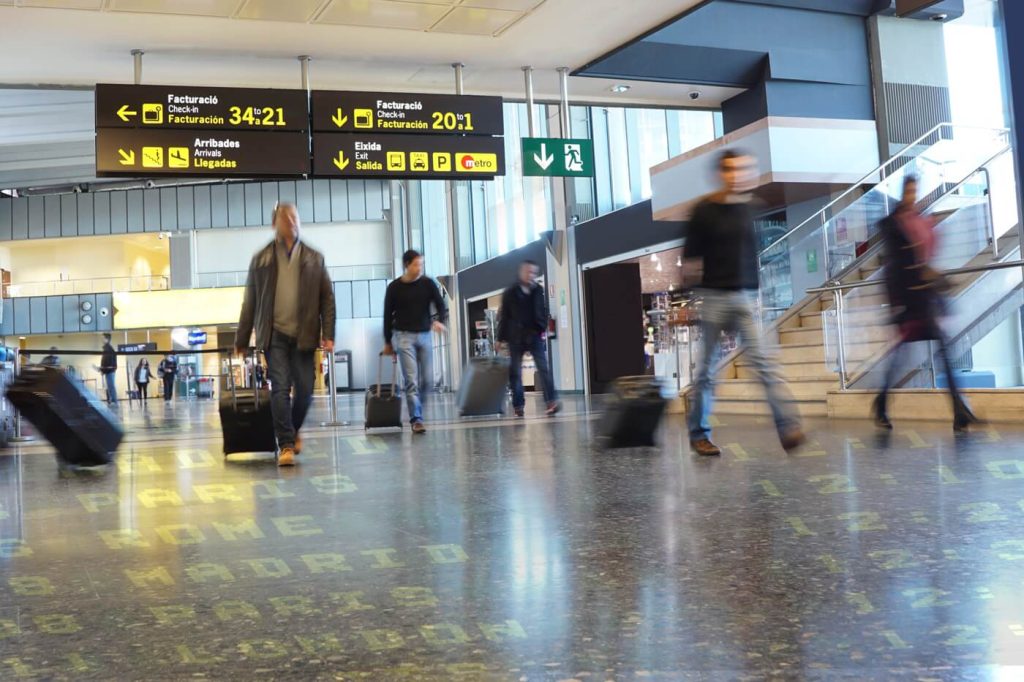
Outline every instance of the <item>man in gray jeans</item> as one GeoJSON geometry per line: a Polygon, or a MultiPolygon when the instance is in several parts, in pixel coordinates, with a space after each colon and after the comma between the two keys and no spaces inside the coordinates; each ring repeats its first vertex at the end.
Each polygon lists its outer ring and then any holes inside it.
{"type": "Polygon", "coordinates": [[[256,254],[250,266],[235,344],[236,351],[240,356],[248,349],[250,337],[255,330],[256,348],[266,353],[271,384],[271,405],[278,448],[278,466],[294,466],[296,454],[302,453],[302,442],[299,433],[312,401],[315,375],[314,355],[317,348],[322,347],[327,356],[333,358],[336,317],[336,308],[332,285],[322,254],[299,240],[300,220],[296,205],[289,203],[282,203],[275,207],[272,218],[275,234],[275,240],[256,254]]]}
{"type": "Polygon", "coordinates": [[[404,274],[389,284],[384,303],[384,354],[393,356],[397,353],[403,377],[410,422],[414,433],[422,435],[426,431],[423,421],[423,407],[429,387],[430,369],[430,355],[432,351],[431,331],[444,332],[447,309],[439,288],[433,280],[423,275],[423,256],[412,249],[403,255],[404,274]],[[431,306],[437,311],[432,313],[431,306]]]}
{"type": "Polygon", "coordinates": [[[725,150],[719,157],[720,190],[704,199],[695,208],[689,222],[684,250],[686,259],[684,276],[696,282],[703,304],[701,311],[702,347],[688,409],[688,424],[691,447],[701,456],[718,456],[722,452],[710,439],[715,365],[722,331],[738,332],[747,358],[765,389],[782,446],[787,452],[798,448],[806,440],[789,390],[778,366],[761,337],[755,310],[759,284],[757,235],[751,208],[752,192],[756,187],[756,161],[752,156],[735,150],[725,150]]]}

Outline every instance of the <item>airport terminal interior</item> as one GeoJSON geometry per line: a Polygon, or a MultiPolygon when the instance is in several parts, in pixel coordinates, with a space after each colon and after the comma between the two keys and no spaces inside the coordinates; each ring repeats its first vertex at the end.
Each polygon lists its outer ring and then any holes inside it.
{"type": "Polygon", "coordinates": [[[1024,238],[1021,228],[1024,112],[1024,2],[999,0],[0,0],[0,680],[982,680],[1024,680],[1024,238]]]}

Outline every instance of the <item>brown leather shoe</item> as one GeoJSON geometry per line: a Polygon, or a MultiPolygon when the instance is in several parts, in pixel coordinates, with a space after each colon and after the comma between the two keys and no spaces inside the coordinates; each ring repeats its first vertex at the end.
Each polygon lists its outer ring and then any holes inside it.
{"type": "Polygon", "coordinates": [[[547,416],[553,416],[560,412],[562,408],[562,404],[558,401],[554,401],[548,404],[546,412],[547,416]]]}
{"type": "Polygon", "coordinates": [[[524,408],[514,408],[514,413],[515,417],[519,418],[523,418],[525,416],[525,412],[524,408]]]}
{"type": "Polygon", "coordinates": [[[300,436],[296,435],[295,443],[293,448],[296,455],[301,454],[303,449],[303,441],[300,436]]]}
{"type": "Polygon", "coordinates": [[[426,434],[426,428],[423,422],[414,422],[412,425],[412,432],[415,434],[426,434]]]}
{"type": "Polygon", "coordinates": [[[286,446],[281,449],[278,455],[277,464],[280,467],[290,467],[295,465],[295,451],[293,447],[286,446]]]}
{"type": "Polygon", "coordinates": [[[794,427],[784,432],[779,435],[781,445],[786,452],[789,453],[797,449],[805,444],[807,440],[806,436],[800,427],[794,427]]]}
{"type": "Polygon", "coordinates": [[[721,455],[721,449],[708,439],[704,438],[691,442],[691,446],[695,453],[701,456],[705,456],[709,457],[721,455]]]}

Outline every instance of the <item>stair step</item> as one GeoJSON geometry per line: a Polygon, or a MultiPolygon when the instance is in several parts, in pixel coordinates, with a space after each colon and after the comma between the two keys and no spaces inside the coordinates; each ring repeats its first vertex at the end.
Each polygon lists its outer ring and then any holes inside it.
{"type": "Polygon", "coordinates": [[[823,329],[819,328],[804,328],[784,329],[779,331],[779,343],[784,346],[795,345],[805,345],[812,344],[819,345],[824,343],[823,329]]]}
{"type": "Polygon", "coordinates": [[[802,312],[799,317],[800,319],[800,329],[823,329],[822,312],[820,311],[813,311],[811,312],[802,312]]]}
{"type": "MultiPolygon", "coordinates": [[[[820,362],[781,364],[783,376],[789,381],[793,381],[808,378],[824,378],[829,377],[834,379],[835,375],[822,359],[820,362]]],[[[756,379],[756,375],[750,363],[738,362],[735,368],[736,378],[743,380],[756,379]]]]}
{"type": "MultiPolygon", "coordinates": [[[[761,397],[756,399],[736,399],[728,398],[716,399],[714,405],[715,414],[747,415],[758,416],[771,416],[771,411],[765,399],[761,397]]],[[[797,409],[799,415],[804,418],[815,417],[825,417],[828,413],[828,405],[825,399],[819,400],[795,400],[793,404],[797,409]]]]}
{"type": "MultiPolygon", "coordinates": [[[[756,399],[764,397],[764,390],[760,382],[754,379],[730,379],[720,381],[716,387],[716,398],[727,399],[756,399]]],[[[833,376],[822,380],[808,380],[800,381],[788,380],[787,383],[794,397],[799,400],[826,400],[829,391],[838,390],[838,380],[833,376]]]]}

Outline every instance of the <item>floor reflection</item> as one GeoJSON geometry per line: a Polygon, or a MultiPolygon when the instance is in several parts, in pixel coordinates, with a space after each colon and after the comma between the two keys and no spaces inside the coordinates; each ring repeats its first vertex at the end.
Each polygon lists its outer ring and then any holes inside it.
{"type": "MultiPolygon", "coordinates": [[[[434,401],[429,435],[311,429],[299,468],[278,471],[270,454],[221,456],[215,406],[191,402],[122,412],[130,434],[115,466],[95,471],[61,472],[44,443],[0,455],[0,675],[5,679],[182,679],[187,677],[305,679],[1017,679],[1024,668],[1024,456],[1024,430],[1000,426],[959,439],[938,425],[908,424],[881,435],[864,422],[819,423],[812,445],[797,457],[781,454],[764,419],[724,418],[717,435],[726,449],[722,459],[696,459],[687,452],[681,418],[669,417],[658,449],[601,450],[594,441],[596,419],[579,400],[559,419],[456,421],[449,400],[434,401]]],[[[342,418],[359,424],[358,397],[342,402],[342,418]]]]}

